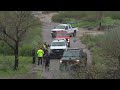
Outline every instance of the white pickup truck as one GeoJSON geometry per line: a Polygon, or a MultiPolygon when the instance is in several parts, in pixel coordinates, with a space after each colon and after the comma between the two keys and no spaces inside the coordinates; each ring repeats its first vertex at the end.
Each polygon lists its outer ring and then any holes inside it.
{"type": "Polygon", "coordinates": [[[68,49],[68,45],[65,39],[56,39],[54,40],[53,40],[50,46],[49,51],[50,58],[54,58],[52,57],[57,58],[61,58],[62,54],[63,56],[64,51],[68,49]]]}
{"type": "Polygon", "coordinates": [[[71,36],[76,36],[76,31],[77,33],[78,29],[77,27],[73,27],[69,24],[59,24],[59,25],[55,27],[55,28],[51,30],[51,34],[54,39],[55,32],[58,31],[67,31],[67,33],[71,36]]]}

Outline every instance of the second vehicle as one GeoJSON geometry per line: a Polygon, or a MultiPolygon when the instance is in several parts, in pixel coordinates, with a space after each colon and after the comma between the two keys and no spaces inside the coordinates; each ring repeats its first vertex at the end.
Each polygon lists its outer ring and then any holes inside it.
{"type": "Polygon", "coordinates": [[[65,39],[68,44],[68,47],[70,47],[70,37],[66,31],[58,31],[57,30],[55,39],[65,39]]]}
{"type": "Polygon", "coordinates": [[[53,58],[61,58],[65,50],[69,49],[68,48],[66,40],[62,39],[57,39],[59,40],[53,40],[53,41],[50,46],[49,51],[50,57],[53,58]]]}

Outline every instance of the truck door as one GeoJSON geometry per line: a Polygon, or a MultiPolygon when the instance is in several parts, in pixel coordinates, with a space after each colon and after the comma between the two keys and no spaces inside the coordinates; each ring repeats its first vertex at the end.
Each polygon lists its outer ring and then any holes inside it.
{"type": "Polygon", "coordinates": [[[67,25],[65,28],[65,32],[66,30],[69,34],[69,27],[67,25]]]}
{"type": "Polygon", "coordinates": [[[70,24],[69,27],[69,33],[72,33],[72,28],[70,24]]]}

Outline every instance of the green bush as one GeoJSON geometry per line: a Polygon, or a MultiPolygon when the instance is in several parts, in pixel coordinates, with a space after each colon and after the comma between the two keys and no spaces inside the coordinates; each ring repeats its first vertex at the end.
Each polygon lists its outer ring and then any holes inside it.
{"type": "Polygon", "coordinates": [[[52,21],[55,22],[57,22],[62,23],[63,21],[63,20],[62,16],[61,16],[57,14],[58,15],[54,15],[52,18],[52,21]]]}
{"type": "Polygon", "coordinates": [[[87,15],[83,12],[77,11],[73,11],[69,12],[71,11],[68,11],[64,12],[60,12],[60,13],[55,15],[52,17],[52,21],[55,22],[65,23],[66,19],[65,21],[66,17],[68,20],[68,18],[72,18],[76,20],[80,19],[81,18],[86,16],[87,15]]]}
{"type": "MultiPolygon", "coordinates": [[[[31,52],[33,48],[38,49],[38,48],[42,42],[42,31],[41,26],[36,26],[38,27],[35,27],[31,29],[27,32],[26,36],[22,42],[20,42],[19,49],[19,55],[22,56],[31,56],[31,52]]],[[[4,42],[0,41],[0,54],[9,55],[13,55],[14,53],[14,51],[4,42]]]]}
{"type": "Polygon", "coordinates": [[[120,19],[120,11],[106,11],[105,16],[109,16],[113,19],[120,19]]]}
{"type": "Polygon", "coordinates": [[[101,23],[102,21],[102,25],[119,25],[120,24],[120,20],[118,19],[114,19],[110,17],[104,17],[103,19],[102,17],[101,23]]]}
{"type": "Polygon", "coordinates": [[[19,55],[22,56],[31,56],[32,47],[29,45],[26,45],[22,46],[19,50],[19,55]]]}
{"type": "MultiPolygon", "coordinates": [[[[0,78],[6,78],[4,79],[9,78],[21,78],[19,77],[27,78],[31,78],[31,73],[29,77],[28,75],[28,71],[29,73],[32,68],[31,66],[32,64],[32,57],[24,57],[20,56],[19,59],[19,65],[18,70],[14,71],[16,70],[13,70],[14,60],[14,56],[5,56],[1,55],[0,58],[0,78]]],[[[39,73],[39,78],[42,78],[40,77],[42,72],[41,71],[37,72],[39,73]]],[[[38,76],[36,77],[32,77],[34,78],[38,78],[38,76]]]]}
{"type": "Polygon", "coordinates": [[[82,42],[88,46],[91,45],[95,46],[97,42],[98,43],[100,41],[101,37],[101,35],[96,36],[90,35],[84,35],[81,39],[82,42]]]}
{"type": "Polygon", "coordinates": [[[5,43],[1,41],[0,44],[0,54],[9,55],[10,55],[14,54],[13,50],[5,43]]]}
{"type": "Polygon", "coordinates": [[[102,47],[104,51],[107,55],[112,57],[113,58],[118,60],[118,65],[119,63],[118,67],[120,68],[120,58],[119,60],[120,54],[120,37],[119,33],[120,35],[120,30],[119,29],[116,29],[112,30],[108,32],[106,32],[103,40],[102,41],[102,47]]]}
{"type": "Polygon", "coordinates": [[[120,68],[118,68],[120,64],[119,65],[120,60],[119,62],[118,57],[120,54],[120,35],[119,37],[120,30],[113,30],[109,31],[105,31],[107,32],[103,35],[97,36],[93,36],[87,35],[82,37],[81,40],[83,42],[88,46],[92,46],[91,51],[93,60],[92,58],[92,71],[88,69],[89,72],[88,73],[92,75],[95,79],[98,79],[103,78],[101,79],[110,78],[119,78],[119,75],[117,75],[120,71],[117,70],[120,68]],[[99,44],[101,45],[98,45],[99,44]]]}

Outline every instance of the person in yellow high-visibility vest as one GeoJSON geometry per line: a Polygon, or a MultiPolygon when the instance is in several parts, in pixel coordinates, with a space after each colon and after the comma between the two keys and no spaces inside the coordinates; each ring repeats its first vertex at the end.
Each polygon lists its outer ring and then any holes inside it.
{"type": "Polygon", "coordinates": [[[45,41],[43,45],[43,46],[44,53],[45,55],[48,50],[48,46],[45,41]]]}
{"type": "Polygon", "coordinates": [[[42,63],[44,52],[42,49],[41,47],[37,52],[38,58],[38,66],[41,60],[41,66],[42,64],[42,63]]]}
{"type": "Polygon", "coordinates": [[[43,47],[46,51],[48,48],[48,46],[46,42],[44,42],[43,47]]]}

